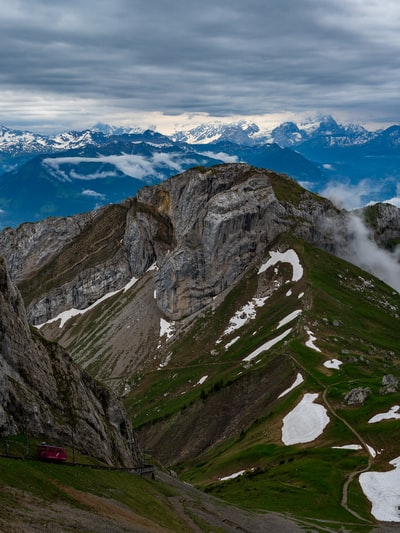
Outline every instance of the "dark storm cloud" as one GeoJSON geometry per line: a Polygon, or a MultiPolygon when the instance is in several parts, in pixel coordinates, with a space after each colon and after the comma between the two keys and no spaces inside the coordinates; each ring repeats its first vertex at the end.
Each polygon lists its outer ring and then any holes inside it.
{"type": "MultiPolygon", "coordinates": [[[[364,118],[400,120],[397,101],[400,78],[400,39],[398,35],[400,9],[396,1],[352,0],[334,0],[323,2],[319,0],[222,0],[185,1],[99,0],[71,1],[51,0],[15,0],[11,2],[0,0],[0,89],[3,93],[0,120],[5,116],[7,99],[15,105],[29,95],[39,101],[50,97],[61,106],[65,99],[88,99],[94,111],[97,103],[111,110],[158,111],[168,114],[202,112],[217,116],[260,114],[285,111],[298,112],[319,109],[337,111],[355,110],[364,118]]],[[[53,113],[58,111],[54,102],[53,113]]]]}

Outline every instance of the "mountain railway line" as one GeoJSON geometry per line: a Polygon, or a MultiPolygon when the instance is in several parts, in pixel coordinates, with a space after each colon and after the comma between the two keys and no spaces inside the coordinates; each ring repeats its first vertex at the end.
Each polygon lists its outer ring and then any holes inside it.
{"type": "Polygon", "coordinates": [[[87,468],[97,470],[110,471],[114,471],[130,473],[142,476],[143,475],[150,475],[153,479],[156,471],[156,467],[152,465],[146,464],[141,467],[119,467],[100,465],[96,465],[85,463],[81,463],[70,461],[45,461],[37,457],[33,456],[20,456],[0,453],[0,458],[16,460],[40,462],[50,464],[54,464],[62,466],[69,466],[87,468]]]}

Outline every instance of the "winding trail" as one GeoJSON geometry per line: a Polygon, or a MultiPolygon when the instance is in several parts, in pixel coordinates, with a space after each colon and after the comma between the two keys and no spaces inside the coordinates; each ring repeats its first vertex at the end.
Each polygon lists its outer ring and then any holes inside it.
{"type": "Polygon", "coordinates": [[[370,523],[370,521],[362,517],[355,511],[348,506],[348,492],[350,484],[356,476],[369,470],[373,464],[374,460],[371,454],[369,447],[362,436],[359,433],[350,423],[337,413],[328,400],[327,395],[328,391],[331,386],[337,385],[337,382],[327,386],[323,384],[313,375],[309,372],[307,368],[300,363],[293,355],[287,354],[292,361],[317,383],[323,391],[322,396],[323,401],[331,415],[343,423],[354,435],[356,437],[367,454],[368,458],[367,466],[355,470],[346,477],[342,490],[341,506],[347,511],[361,521],[370,523]]]}
{"type": "Polygon", "coordinates": [[[348,506],[348,490],[351,483],[355,476],[369,470],[374,462],[368,446],[364,439],[358,432],[349,422],[339,415],[338,415],[329,402],[326,397],[329,387],[325,387],[322,396],[324,402],[327,408],[332,415],[343,423],[356,437],[368,455],[368,461],[367,466],[356,470],[352,472],[346,477],[342,490],[341,505],[350,513],[357,518],[363,521],[369,521],[362,517],[348,506]]]}

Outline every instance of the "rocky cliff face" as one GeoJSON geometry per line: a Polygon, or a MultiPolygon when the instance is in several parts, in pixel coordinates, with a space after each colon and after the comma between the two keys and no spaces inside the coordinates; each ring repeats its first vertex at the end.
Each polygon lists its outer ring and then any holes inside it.
{"type": "Polygon", "coordinates": [[[27,306],[29,318],[33,323],[41,323],[72,307],[85,308],[106,293],[121,287],[133,276],[140,276],[156,261],[159,270],[156,278],[157,302],[162,312],[174,320],[189,315],[208,304],[237,278],[266,244],[290,228],[307,240],[330,250],[336,246],[337,236],[333,237],[322,226],[322,219],[327,216],[339,219],[339,214],[329,202],[320,200],[302,189],[289,178],[243,164],[231,164],[207,169],[194,169],[153,187],[144,187],[135,198],[117,206],[109,206],[94,213],[65,219],[50,219],[37,224],[25,224],[14,230],[7,230],[0,235],[0,249],[5,257],[13,278],[17,280],[27,306]]]}
{"type": "Polygon", "coordinates": [[[382,203],[366,207],[360,210],[360,214],[373,233],[376,241],[381,245],[389,249],[393,249],[400,244],[400,209],[390,204],[382,203]]]}
{"type": "MultiPolygon", "coordinates": [[[[313,245],[339,255],[346,250],[353,236],[348,227],[348,214],[335,208],[329,201],[306,191],[288,177],[244,164],[226,164],[207,169],[197,168],[154,186],[141,189],[135,198],[118,205],[107,206],[93,213],[65,219],[49,219],[37,224],[25,224],[14,230],[6,230],[0,234],[0,251],[5,257],[13,278],[18,281],[32,323],[39,324],[72,307],[84,309],[107,293],[123,287],[132,277],[139,277],[155,262],[158,269],[155,279],[157,304],[162,313],[174,320],[190,315],[209,304],[236,280],[267,245],[280,235],[289,231],[313,245]]],[[[393,228],[390,239],[400,235],[399,229],[393,228]]]]}
{"type": "Polygon", "coordinates": [[[0,436],[6,436],[26,432],[38,438],[70,446],[73,433],[76,448],[108,463],[130,467],[140,464],[141,460],[136,440],[122,406],[109,390],[96,382],[76,365],[68,354],[59,345],[47,341],[28,325],[25,316],[25,310],[20,294],[10,280],[2,259],[0,269],[0,436]]]}

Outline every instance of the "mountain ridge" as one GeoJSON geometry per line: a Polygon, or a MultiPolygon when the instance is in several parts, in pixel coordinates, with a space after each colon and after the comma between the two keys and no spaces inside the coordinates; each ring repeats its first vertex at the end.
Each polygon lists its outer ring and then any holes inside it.
{"type": "Polygon", "coordinates": [[[195,166],[210,166],[224,162],[242,162],[288,174],[310,190],[326,196],[332,194],[348,208],[381,201],[399,204],[396,182],[398,175],[398,153],[400,130],[396,125],[379,132],[369,132],[359,125],[340,125],[329,115],[309,124],[284,123],[265,136],[257,125],[248,123],[205,125],[186,135],[183,131],[167,136],[154,131],[137,128],[120,128],[100,124],[82,132],[69,132],[47,137],[25,132],[12,131],[2,127],[0,138],[0,218],[3,227],[14,226],[27,221],[33,222],[49,216],[66,216],[91,210],[99,206],[117,202],[135,194],[143,184],[152,184],[195,166]]]}
{"type": "Polygon", "coordinates": [[[362,243],[371,242],[375,248],[358,248],[362,235],[351,214],[306,189],[287,176],[240,162],[209,167],[198,167],[151,186],[144,186],[133,199],[68,219],[53,218],[1,232],[1,250],[27,304],[30,319],[51,342],[58,341],[93,376],[111,386],[122,399],[143,450],[191,484],[245,507],[286,512],[312,520],[332,520],[340,526],[359,528],[365,519],[372,529],[376,519],[369,500],[359,483],[360,473],[382,475],[400,452],[399,428],[393,406],[400,402],[399,347],[397,333],[400,310],[399,291],[354,264],[365,256],[392,261],[399,272],[395,255],[375,245],[372,238],[391,251],[400,237],[399,209],[376,206],[363,213],[370,229],[362,243]],[[382,422],[370,423],[376,415],[382,422]]]}

